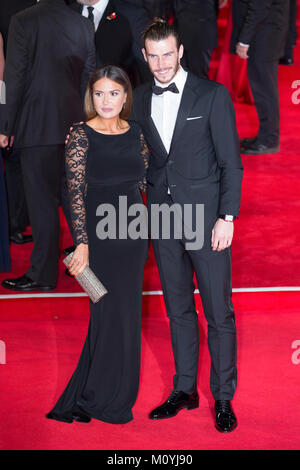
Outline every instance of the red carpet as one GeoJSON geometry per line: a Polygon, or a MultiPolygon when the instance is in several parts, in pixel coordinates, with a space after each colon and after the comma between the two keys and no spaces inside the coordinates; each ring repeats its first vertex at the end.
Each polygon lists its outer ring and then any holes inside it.
{"type": "MultiPolygon", "coordinates": [[[[149,421],[147,416],[152,407],[158,404],[170,392],[173,367],[168,324],[158,295],[150,299],[151,315],[144,315],[143,327],[141,384],[137,402],[133,409],[134,420],[128,424],[116,426],[92,420],[90,424],[66,424],[49,421],[43,417],[61,393],[77,362],[87,329],[88,319],[88,305],[86,299],[51,299],[16,301],[1,301],[7,310],[2,308],[0,337],[7,343],[7,364],[0,366],[1,379],[0,400],[0,447],[6,449],[231,449],[299,449],[299,377],[300,365],[292,363],[292,345],[299,337],[300,293],[279,293],[271,294],[234,294],[238,335],[238,385],[234,406],[239,422],[238,428],[230,435],[223,435],[214,429],[212,398],[209,389],[209,359],[206,341],[206,326],[200,313],[200,334],[201,340],[198,389],[200,396],[200,408],[189,412],[184,410],[175,418],[158,422],[149,421]]],[[[297,357],[300,362],[300,346],[297,357]]]]}
{"type": "MultiPolygon", "coordinates": [[[[154,423],[146,418],[150,410],[165,398],[172,386],[173,365],[168,324],[161,296],[144,296],[142,343],[141,384],[137,402],[133,410],[134,420],[126,425],[114,426],[93,420],[89,425],[56,423],[44,418],[64,388],[77,362],[87,330],[88,320],[88,303],[86,298],[5,299],[4,295],[15,293],[0,289],[0,449],[242,449],[299,449],[299,437],[300,309],[300,292],[238,293],[233,294],[238,334],[238,388],[233,404],[240,424],[235,432],[223,436],[214,429],[212,398],[209,389],[209,371],[210,363],[206,341],[206,328],[197,294],[201,339],[198,386],[200,395],[200,406],[197,410],[181,412],[176,418],[154,423]],[[6,348],[6,365],[3,348],[4,344],[6,348]]],[[[281,119],[281,146],[279,154],[262,156],[243,156],[244,176],[240,217],[236,224],[233,246],[233,288],[300,286],[299,228],[300,224],[300,199],[298,193],[298,181],[300,176],[299,141],[300,132],[299,105],[292,104],[292,83],[300,77],[300,46],[295,50],[295,66],[279,68],[281,119]]],[[[235,104],[239,134],[241,138],[255,135],[257,123],[255,110],[251,105],[235,104]]],[[[31,246],[11,246],[12,273],[0,273],[0,283],[4,278],[22,275],[28,267],[31,246]]],[[[160,290],[161,288],[151,250],[144,275],[144,291],[160,290]]],[[[75,280],[64,276],[64,268],[61,261],[57,293],[81,292],[75,280]]],[[[71,244],[70,236],[62,217],[61,248],[71,244]]],[[[218,55],[217,50],[211,69],[213,75],[218,55]]]]}

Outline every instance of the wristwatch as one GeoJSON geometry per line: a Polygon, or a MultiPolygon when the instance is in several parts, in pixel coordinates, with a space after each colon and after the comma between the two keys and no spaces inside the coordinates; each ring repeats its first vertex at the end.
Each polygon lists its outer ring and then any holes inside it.
{"type": "Polygon", "coordinates": [[[220,218],[226,221],[227,222],[233,222],[236,218],[235,216],[226,214],[227,215],[221,214],[220,213],[219,218],[220,218]]]}

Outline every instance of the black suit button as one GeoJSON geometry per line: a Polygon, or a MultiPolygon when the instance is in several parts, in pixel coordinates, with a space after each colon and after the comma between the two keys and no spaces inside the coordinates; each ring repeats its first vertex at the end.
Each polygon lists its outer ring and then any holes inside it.
{"type": "Polygon", "coordinates": [[[169,160],[168,163],[168,165],[172,165],[174,162],[174,160],[169,160]]]}

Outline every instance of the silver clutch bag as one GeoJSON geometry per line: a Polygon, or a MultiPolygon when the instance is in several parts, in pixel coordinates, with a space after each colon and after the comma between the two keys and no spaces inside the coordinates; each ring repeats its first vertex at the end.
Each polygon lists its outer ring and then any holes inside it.
{"type": "MultiPolygon", "coordinates": [[[[103,285],[90,268],[89,266],[86,266],[83,272],[75,277],[75,278],[89,297],[93,303],[97,303],[107,292],[106,288],[103,285]]],[[[67,268],[72,260],[73,253],[70,253],[63,261],[67,268]]]]}

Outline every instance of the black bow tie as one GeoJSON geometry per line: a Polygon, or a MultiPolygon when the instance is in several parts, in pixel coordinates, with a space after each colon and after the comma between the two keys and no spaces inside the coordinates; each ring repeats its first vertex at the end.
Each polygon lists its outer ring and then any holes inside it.
{"type": "Polygon", "coordinates": [[[159,95],[160,95],[167,91],[170,91],[174,93],[179,93],[179,91],[175,83],[173,82],[167,87],[161,87],[154,85],[152,86],[152,90],[154,94],[159,95]]]}

